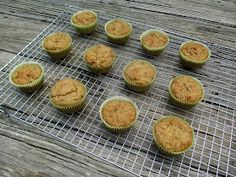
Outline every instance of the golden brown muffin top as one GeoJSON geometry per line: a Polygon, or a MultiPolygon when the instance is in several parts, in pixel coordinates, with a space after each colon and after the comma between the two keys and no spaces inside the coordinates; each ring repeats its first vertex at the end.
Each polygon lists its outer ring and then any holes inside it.
{"type": "Polygon", "coordinates": [[[111,126],[118,127],[125,127],[130,125],[135,121],[136,115],[136,110],[134,106],[130,101],[113,100],[105,104],[105,105],[102,109],[102,116],[105,122],[111,126]]]}
{"type": "Polygon", "coordinates": [[[142,86],[149,85],[155,77],[155,70],[152,66],[152,65],[147,63],[143,61],[135,61],[129,64],[128,65],[125,70],[124,73],[126,79],[136,85],[142,86]]]}
{"type": "Polygon", "coordinates": [[[169,118],[164,118],[154,125],[154,135],[157,140],[160,144],[162,146],[169,151],[174,152],[181,152],[185,150],[191,146],[193,141],[193,131],[191,127],[181,119],[174,117],[167,117],[169,118]]]}
{"type": "Polygon", "coordinates": [[[113,62],[115,58],[115,52],[110,47],[100,44],[94,46],[89,49],[88,50],[85,54],[85,59],[88,64],[97,68],[102,68],[110,66],[113,62]]]}
{"type": "Polygon", "coordinates": [[[58,105],[59,106],[67,106],[77,104],[83,101],[84,98],[86,93],[84,86],[80,81],[68,78],[65,78],[65,79],[58,81],[55,84],[52,88],[51,91],[51,98],[54,104],[58,105]]]}
{"type": "Polygon", "coordinates": [[[189,60],[196,61],[203,61],[207,59],[209,55],[209,52],[207,48],[202,44],[193,42],[189,42],[189,43],[184,44],[182,48],[181,47],[181,51],[189,60]]]}
{"type": "Polygon", "coordinates": [[[11,77],[12,81],[16,84],[22,85],[32,83],[32,82],[40,77],[42,73],[42,70],[40,66],[36,64],[24,64],[24,65],[16,69],[13,73],[11,77]]]}
{"type": "Polygon", "coordinates": [[[168,41],[168,37],[165,35],[159,32],[149,32],[149,33],[143,36],[142,39],[143,43],[149,47],[156,48],[160,48],[166,45],[167,41],[168,41]]]}
{"type": "Polygon", "coordinates": [[[189,76],[177,76],[173,81],[171,85],[171,92],[174,97],[178,100],[184,102],[194,102],[198,101],[202,98],[203,94],[203,90],[200,84],[196,80],[189,76]]]}
{"type": "Polygon", "coordinates": [[[131,30],[130,26],[129,25],[126,21],[117,19],[115,20],[114,20],[108,23],[108,25],[106,27],[107,32],[115,36],[120,36],[127,35],[131,30]]]}
{"type": "Polygon", "coordinates": [[[71,40],[69,36],[65,33],[61,32],[57,32],[57,33],[52,34],[46,37],[43,43],[43,47],[47,50],[55,51],[59,51],[64,49],[68,47],[71,42],[71,40]]]}
{"type": "Polygon", "coordinates": [[[81,25],[88,25],[96,21],[96,15],[93,13],[89,11],[84,11],[80,13],[79,13],[73,18],[73,22],[76,24],[81,25]]]}

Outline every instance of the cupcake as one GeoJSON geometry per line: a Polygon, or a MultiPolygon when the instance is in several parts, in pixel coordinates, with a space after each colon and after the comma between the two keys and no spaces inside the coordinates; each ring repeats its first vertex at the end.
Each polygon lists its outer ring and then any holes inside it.
{"type": "Polygon", "coordinates": [[[153,29],[149,30],[148,30],[142,33],[140,37],[140,41],[145,52],[149,54],[156,55],[160,54],[166,47],[167,46],[169,42],[169,38],[167,34],[165,32],[153,29]]]}
{"type": "Polygon", "coordinates": [[[184,43],[183,43],[180,48],[179,52],[180,54],[180,60],[182,64],[186,67],[193,68],[199,68],[203,66],[209,59],[211,55],[211,53],[209,49],[206,45],[199,42],[193,41],[188,41],[184,43]]]}
{"type": "Polygon", "coordinates": [[[10,73],[9,78],[10,83],[14,85],[16,87],[24,91],[28,92],[32,92],[36,90],[37,90],[43,86],[44,75],[44,71],[42,66],[39,63],[35,62],[26,62],[18,65],[13,68],[10,73]]]}
{"type": "Polygon", "coordinates": [[[121,133],[126,131],[134,124],[137,119],[138,115],[137,107],[135,103],[131,100],[125,97],[117,96],[104,101],[100,108],[100,117],[105,126],[110,130],[117,133],[121,133]]]}
{"type": "Polygon", "coordinates": [[[169,85],[169,90],[170,100],[174,105],[184,107],[190,107],[194,106],[201,101],[204,97],[204,90],[203,86],[200,81],[199,81],[193,77],[185,75],[180,75],[171,80],[170,84],[169,85]]]}
{"type": "Polygon", "coordinates": [[[95,30],[97,23],[97,14],[95,12],[87,10],[83,10],[85,11],[80,11],[74,14],[71,18],[71,23],[76,29],[79,33],[83,34],[87,34],[91,33],[95,30]]]}
{"type": "Polygon", "coordinates": [[[130,23],[122,19],[113,19],[115,20],[108,21],[105,25],[105,31],[108,37],[109,41],[110,41],[117,44],[125,44],[128,40],[132,32],[132,27],[130,23]]]}
{"type": "Polygon", "coordinates": [[[101,73],[99,74],[106,73],[111,69],[116,57],[115,58],[115,53],[112,48],[109,47],[101,44],[99,44],[91,47],[84,51],[83,58],[89,70],[90,70],[95,73],[101,73]]]}
{"type": "Polygon", "coordinates": [[[60,111],[68,113],[72,113],[77,111],[83,108],[84,106],[87,94],[87,91],[85,85],[81,82],[80,81],[68,78],[64,78],[64,79],[57,81],[53,87],[52,87],[50,95],[50,101],[56,109],[60,110],[60,111]]]}
{"type": "Polygon", "coordinates": [[[193,144],[194,140],[194,132],[190,125],[185,121],[184,120],[174,116],[165,116],[154,123],[153,130],[153,135],[154,141],[157,147],[165,153],[171,155],[178,155],[190,149],[193,144]]]}
{"type": "Polygon", "coordinates": [[[143,92],[149,89],[154,81],[156,77],[156,70],[154,66],[150,63],[146,61],[142,60],[135,60],[133,61],[132,61],[126,65],[123,71],[123,77],[127,86],[132,90],[138,92],[143,92]]]}
{"type": "Polygon", "coordinates": [[[54,59],[61,59],[66,57],[70,52],[72,48],[72,39],[69,34],[62,32],[55,32],[57,33],[53,33],[45,37],[42,43],[42,47],[44,51],[46,51],[49,56],[54,59]]]}

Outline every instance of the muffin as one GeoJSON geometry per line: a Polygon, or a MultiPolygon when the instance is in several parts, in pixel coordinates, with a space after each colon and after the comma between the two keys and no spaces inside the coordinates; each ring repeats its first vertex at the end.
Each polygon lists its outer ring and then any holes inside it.
{"type": "Polygon", "coordinates": [[[199,81],[193,77],[185,75],[180,75],[171,80],[170,84],[169,85],[169,90],[170,100],[174,105],[184,107],[190,107],[194,106],[201,101],[204,97],[204,90],[203,86],[200,81],[199,81]]]}
{"type": "Polygon", "coordinates": [[[125,97],[119,96],[115,97],[112,97],[103,102],[103,103],[100,108],[100,117],[105,126],[110,130],[117,133],[121,133],[126,131],[134,124],[137,119],[138,115],[137,107],[135,103],[131,100],[125,97]]]}
{"type": "Polygon", "coordinates": [[[154,66],[150,63],[146,61],[142,60],[135,60],[133,61],[132,61],[126,65],[123,71],[123,77],[128,88],[134,91],[139,92],[143,92],[149,89],[154,81],[156,77],[156,70],[154,66]]]}
{"type": "Polygon", "coordinates": [[[87,91],[85,85],[81,82],[80,81],[68,78],[64,78],[64,79],[57,81],[51,89],[50,97],[50,101],[56,109],[60,110],[60,111],[68,113],[72,113],[77,111],[83,108],[84,106],[87,94],[87,91]]]}
{"type": "Polygon", "coordinates": [[[95,12],[87,10],[83,10],[85,11],[80,11],[74,14],[71,18],[71,23],[76,29],[79,33],[83,34],[87,34],[92,33],[95,29],[97,25],[97,14],[95,12]]]}
{"type": "Polygon", "coordinates": [[[148,30],[142,33],[140,37],[140,41],[145,52],[149,54],[156,55],[160,54],[166,47],[167,46],[169,42],[169,38],[167,34],[165,32],[153,29],[149,30],[148,30]]]}
{"type": "Polygon", "coordinates": [[[99,74],[106,73],[111,69],[116,57],[115,54],[115,53],[112,48],[109,47],[101,44],[99,44],[91,47],[84,51],[83,58],[89,70],[90,70],[95,73],[101,73],[99,74]]]}
{"type": "Polygon", "coordinates": [[[37,90],[43,86],[44,75],[44,71],[42,66],[39,63],[35,62],[26,62],[18,65],[13,68],[10,73],[9,78],[10,83],[14,85],[16,87],[24,91],[28,92],[32,92],[36,90],[37,90]]]}
{"type": "Polygon", "coordinates": [[[125,44],[128,40],[132,32],[132,25],[128,22],[122,19],[113,19],[115,20],[108,21],[105,25],[105,31],[108,37],[109,41],[110,41],[117,44],[125,44]]]}
{"type": "Polygon", "coordinates": [[[199,42],[193,41],[188,41],[184,43],[183,43],[180,48],[179,52],[180,56],[180,60],[182,64],[186,67],[193,68],[199,68],[203,66],[209,59],[211,55],[211,51],[209,49],[206,45],[199,42]]]}
{"type": "Polygon", "coordinates": [[[69,34],[62,32],[55,32],[57,33],[53,33],[45,37],[42,43],[42,47],[44,51],[46,51],[49,56],[54,59],[62,59],[66,57],[71,51],[72,47],[72,39],[69,34]]]}
{"type": "Polygon", "coordinates": [[[194,140],[194,132],[190,125],[185,121],[184,120],[174,116],[165,116],[160,119],[154,123],[153,130],[153,135],[154,141],[157,147],[165,153],[171,155],[177,155],[183,153],[189,149],[190,149],[193,144],[194,140]]]}

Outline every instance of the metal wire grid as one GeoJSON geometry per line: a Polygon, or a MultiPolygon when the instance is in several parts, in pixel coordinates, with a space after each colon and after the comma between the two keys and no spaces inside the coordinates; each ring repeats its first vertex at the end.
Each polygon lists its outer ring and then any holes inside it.
{"type": "Polygon", "coordinates": [[[212,51],[213,55],[205,67],[197,71],[187,71],[182,68],[178,60],[178,49],[181,43],[191,38],[167,31],[170,35],[171,41],[167,50],[160,57],[153,57],[143,53],[138,40],[139,36],[143,31],[154,27],[131,21],[134,27],[134,32],[127,46],[120,46],[109,43],[106,38],[103,28],[105,22],[116,17],[99,12],[99,24],[97,32],[86,36],[79,36],[71,26],[69,22],[70,17],[77,9],[71,8],[69,12],[64,12],[48,27],[1,70],[1,104],[11,109],[10,115],[42,130],[55,137],[106,161],[114,164],[136,175],[145,176],[161,175],[172,176],[234,176],[236,172],[234,164],[236,160],[235,113],[236,108],[235,73],[232,68],[235,68],[235,50],[214,44],[208,44],[212,51]],[[193,148],[181,156],[169,157],[162,154],[155,148],[152,138],[152,123],[161,116],[172,114],[185,118],[194,127],[196,136],[193,148]],[[117,95],[127,96],[136,102],[139,109],[138,121],[129,132],[119,135],[108,132],[101,123],[98,112],[100,104],[109,97],[117,95]],[[49,103],[48,94],[54,82],[64,77],[72,77],[80,80],[87,86],[89,95],[86,107],[80,112],[70,115],[64,114],[54,109],[49,103]],[[194,108],[186,110],[175,107],[168,103],[168,96],[167,87],[171,78],[178,74],[189,74],[201,80],[206,90],[206,96],[202,103],[194,108]],[[148,60],[156,66],[158,71],[158,77],[151,89],[142,95],[128,90],[125,86],[121,76],[122,69],[129,61],[138,58],[148,60]],[[8,78],[9,71],[18,63],[32,60],[41,63],[45,69],[45,86],[40,90],[30,95],[20,92],[10,85],[8,78]],[[88,71],[82,59],[82,52],[88,47],[98,43],[102,43],[113,48],[117,54],[117,59],[113,69],[107,75],[96,75],[88,71]],[[59,62],[52,61],[41,49],[40,43],[45,36],[56,31],[63,31],[69,33],[73,39],[73,49],[71,55],[59,62]]]}

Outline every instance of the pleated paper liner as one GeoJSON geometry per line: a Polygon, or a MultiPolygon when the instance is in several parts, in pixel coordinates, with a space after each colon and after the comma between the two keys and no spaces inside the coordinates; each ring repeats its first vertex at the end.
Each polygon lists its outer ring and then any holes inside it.
{"type": "Polygon", "coordinates": [[[158,55],[164,51],[164,50],[167,46],[169,42],[169,38],[168,34],[167,34],[163,31],[155,29],[152,29],[148,30],[142,33],[140,37],[140,42],[144,51],[149,54],[154,55],[158,55]],[[167,37],[167,41],[165,45],[161,47],[157,48],[153,47],[150,47],[144,44],[142,38],[149,33],[151,33],[152,32],[158,32],[162,34],[167,37]]]}
{"type": "Polygon", "coordinates": [[[109,41],[113,43],[119,44],[123,44],[127,43],[127,42],[130,37],[132,33],[132,25],[128,22],[122,19],[115,19],[115,20],[119,20],[123,21],[128,24],[130,28],[130,32],[128,34],[120,36],[116,36],[112,34],[107,31],[107,27],[109,24],[110,23],[114,21],[114,20],[108,21],[105,25],[105,31],[107,35],[109,41]]]}
{"type": "Polygon", "coordinates": [[[156,78],[157,72],[155,66],[154,66],[150,63],[144,60],[136,60],[129,62],[125,67],[123,71],[123,74],[122,74],[126,85],[129,89],[139,93],[147,91],[151,86],[155,80],[156,78]],[[144,62],[146,63],[152,67],[153,67],[153,68],[155,71],[154,78],[146,85],[138,85],[135,83],[129,80],[127,79],[129,78],[126,78],[125,74],[124,74],[127,67],[131,64],[135,62],[137,62],[138,61],[144,62]]]}
{"type": "Polygon", "coordinates": [[[9,79],[10,83],[16,87],[16,88],[20,89],[25,92],[29,92],[30,93],[40,89],[43,85],[44,79],[44,70],[41,64],[38,63],[33,61],[28,61],[30,62],[25,62],[18,65],[14,67],[11,71],[9,75],[9,79]],[[34,64],[38,65],[41,69],[41,73],[40,77],[30,83],[21,85],[19,84],[14,83],[12,80],[12,74],[18,69],[24,66],[24,65],[28,65],[29,64],[34,64]]]}
{"type": "Polygon", "coordinates": [[[190,124],[183,119],[175,116],[165,116],[156,121],[155,122],[153,126],[152,133],[153,133],[153,137],[156,147],[161,150],[161,152],[167,155],[173,156],[182,154],[183,153],[189,150],[192,146],[194,142],[194,132],[193,128],[189,125],[190,124]],[[170,118],[174,118],[178,119],[182,121],[192,129],[192,144],[191,142],[190,146],[186,147],[184,150],[180,151],[172,151],[164,146],[162,142],[159,141],[156,135],[155,131],[155,127],[159,122],[170,118]]]}
{"type": "Polygon", "coordinates": [[[92,72],[96,73],[97,74],[103,74],[107,73],[112,69],[113,65],[116,60],[116,55],[114,51],[113,51],[115,55],[112,63],[109,65],[105,67],[99,68],[91,65],[87,62],[85,58],[85,54],[90,50],[96,47],[98,45],[94,45],[94,46],[87,48],[83,53],[83,59],[86,64],[87,68],[92,72]]]}
{"type": "Polygon", "coordinates": [[[204,44],[196,41],[190,41],[192,40],[188,41],[187,41],[183,43],[180,47],[179,51],[180,61],[182,64],[184,66],[188,68],[195,69],[201,68],[210,58],[211,56],[211,52],[209,48],[204,44]],[[189,59],[183,54],[181,50],[184,45],[189,43],[192,42],[200,44],[207,48],[208,52],[208,56],[205,60],[201,61],[194,61],[189,59]]]}
{"type": "Polygon", "coordinates": [[[92,33],[95,29],[97,25],[97,20],[98,18],[96,13],[92,11],[88,10],[83,10],[85,11],[80,11],[74,14],[71,18],[71,22],[72,26],[74,26],[76,29],[78,33],[83,34],[88,34],[92,33]],[[96,16],[96,20],[93,22],[87,25],[81,25],[74,23],[74,20],[78,14],[82,13],[83,12],[89,12],[95,15],[96,16]]]}
{"type": "Polygon", "coordinates": [[[171,87],[172,82],[178,77],[184,76],[185,75],[180,75],[174,78],[170,81],[168,89],[169,91],[169,98],[171,103],[176,106],[179,107],[185,108],[189,108],[195,106],[199,103],[200,103],[202,99],[203,99],[205,95],[205,91],[203,86],[201,82],[195,78],[190,76],[188,77],[190,77],[196,81],[197,81],[197,83],[201,86],[202,90],[203,94],[202,92],[202,97],[198,100],[194,102],[184,102],[180,100],[179,100],[172,94],[171,87]]]}
{"type": "Polygon", "coordinates": [[[138,117],[138,109],[136,105],[133,101],[128,98],[121,96],[116,96],[112,97],[104,101],[101,106],[99,111],[100,117],[102,121],[106,128],[112,132],[117,133],[123,133],[127,131],[133,126],[136,121],[138,117]],[[105,105],[110,102],[112,102],[113,101],[127,101],[131,103],[134,107],[136,111],[136,115],[135,119],[130,125],[122,127],[112,126],[107,123],[103,118],[102,114],[102,110],[105,105]]]}
{"type": "Polygon", "coordinates": [[[52,33],[50,34],[44,38],[44,40],[42,42],[42,48],[51,58],[56,60],[65,58],[65,57],[69,55],[72,49],[72,39],[70,35],[66,33],[63,34],[67,35],[70,39],[70,42],[68,46],[65,48],[61,50],[57,50],[55,51],[51,50],[47,50],[44,46],[44,42],[46,38],[51,36],[57,33],[52,33]]]}
{"type": "Polygon", "coordinates": [[[86,104],[87,90],[85,85],[83,85],[85,92],[84,98],[82,100],[77,103],[71,105],[63,106],[57,105],[53,100],[51,96],[51,94],[50,92],[49,99],[50,101],[53,106],[60,111],[71,114],[76,112],[82,110],[86,104]]]}

